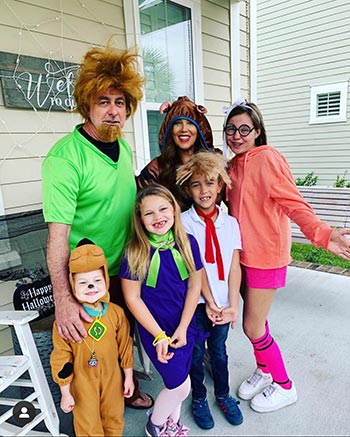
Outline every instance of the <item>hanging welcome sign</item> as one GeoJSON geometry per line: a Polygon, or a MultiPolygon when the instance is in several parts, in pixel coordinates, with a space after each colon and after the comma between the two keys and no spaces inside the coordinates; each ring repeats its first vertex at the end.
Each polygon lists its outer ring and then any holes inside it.
{"type": "Polygon", "coordinates": [[[0,73],[4,103],[6,107],[42,110],[70,111],[75,107],[73,96],[74,82],[79,65],[77,64],[49,59],[31,57],[4,52],[0,52],[0,73]]]}

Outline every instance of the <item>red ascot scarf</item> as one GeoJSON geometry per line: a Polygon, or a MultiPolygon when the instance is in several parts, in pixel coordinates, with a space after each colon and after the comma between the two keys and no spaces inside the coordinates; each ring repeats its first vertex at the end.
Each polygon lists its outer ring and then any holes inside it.
{"type": "Polygon", "coordinates": [[[195,207],[197,214],[205,219],[206,229],[205,259],[209,263],[215,263],[213,247],[212,241],[215,246],[216,258],[219,280],[224,280],[224,270],[221,252],[219,242],[217,237],[215,225],[212,219],[217,212],[216,206],[211,213],[207,214],[200,210],[195,207]]]}

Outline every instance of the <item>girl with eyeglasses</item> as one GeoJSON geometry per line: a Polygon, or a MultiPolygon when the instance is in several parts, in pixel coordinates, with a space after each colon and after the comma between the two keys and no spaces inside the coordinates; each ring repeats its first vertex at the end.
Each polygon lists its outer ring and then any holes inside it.
{"type": "Polygon", "coordinates": [[[322,247],[346,260],[350,259],[350,240],[346,238],[346,234],[350,234],[350,229],[333,229],[326,223],[319,220],[310,206],[301,195],[294,181],[294,177],[284,156],[275,148],[267,144],[267,136],[262,115],[255,104],[239,99],[226,109],[223,134],[224,154],[230,149],[235,155],[229,163],[229,174],[233,185],[227,190],[228,212],[238,220],[240,226],[242,241],[241,264],[242,269],[243,329],[251,343],[256,361],[256,370],[239,386],[238,395],[241,399],[250,400],[250,407],[261,413],[275,411],[297,401],[297,394],[294,382],[289,377],[279,347],[269,331],[268,315],[277,289],[285,286],[286,282],[287,267],[290,262],[291,233],[289,219],[293,220],[313,245],[322,247]]]}

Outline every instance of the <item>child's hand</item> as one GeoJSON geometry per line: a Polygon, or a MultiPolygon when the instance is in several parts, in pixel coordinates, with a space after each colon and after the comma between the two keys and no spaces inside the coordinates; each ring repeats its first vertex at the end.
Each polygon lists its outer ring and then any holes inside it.
{"type": "Polygon", "coordinates": [[[214,327],[216,323],[222,321],[222,309],[224,308],[219,308],[214,302],[212,303],[206,303],[205,310],[206,308],[206,313],[209,319],[213,324],[214,327]]]}
{"type": "Polygon", "coordinates": [[[65,393],[67,394],[62,395],[60,406],[62,410],[66,413],[68,413],[72,411],[74,409],[75,403],[73,396],[69,393],[65,393]]]}
{"type": "Polygon", "coordinates": [[[129,398],[133,395],[135,387],[132,376],[131,378],[125,377],[124,384],[124,397],[129,398]]]}
{"type": "Polygon", "coordinates": [[[225,308],[221,311],[222,319],[220,322],[217,322],[218,326],[219,325],[225,324],[231,322],[231,327],[233,330],[238,319],[238,310],[234,307],[228,307],[226,308],[225,308]]]}
{"type": "Polygon", "coordinates": [[[187,329],[186,329],[179,327],[178,327],[172,336],[170,344],[172,348],[179,348],[187,344],[187,329]]]}
{"type": "Polygon", "coordinates": [[[158,342],[155,347],[156,347],[157,357],[158,361],[165,364],[173,357],[174,353],[172,352],[168,352],[168,342],[165,338],[164,340],[158,342]]]}

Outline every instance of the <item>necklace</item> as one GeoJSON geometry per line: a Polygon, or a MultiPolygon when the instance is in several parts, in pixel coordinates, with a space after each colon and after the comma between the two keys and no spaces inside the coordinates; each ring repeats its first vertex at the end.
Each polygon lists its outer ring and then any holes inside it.
{"type": "Polygon", "coordinates": [[[98,365],[98,361],[95,354],[94,349],[95,342],[93,339],[93,344],[92,349],[89,345],[85,339],[83,337],[83,340],[86,345],[90,351],[91,352],[91,356],[89,360],[88,361],[88,367],[95,367],[98,365]]]}
{"type": "Polygon", "coordinates": [[[100,312],[100,313],[95,319],[88,331],[89,336],[93,339],[92,348],[89,345],[85,339],[83,338],[84,343],[86,344],[91,353],[91,357],[88,361],[88,367],[96,367],[98,363],[94,349],[95,349],[95,341],[100,341],[103,337],[107,331],[107,327],[101,322],[102,312],[100,312]]]}
{"type": "Polygon", "coordinates": [[[99,341],[102,339],[105,334],[107,330],[107,327],[100,321],[102,314],[101,312],[95,319],[88,331],[89,336],[93,338],[94,340],[99,341]]]}

